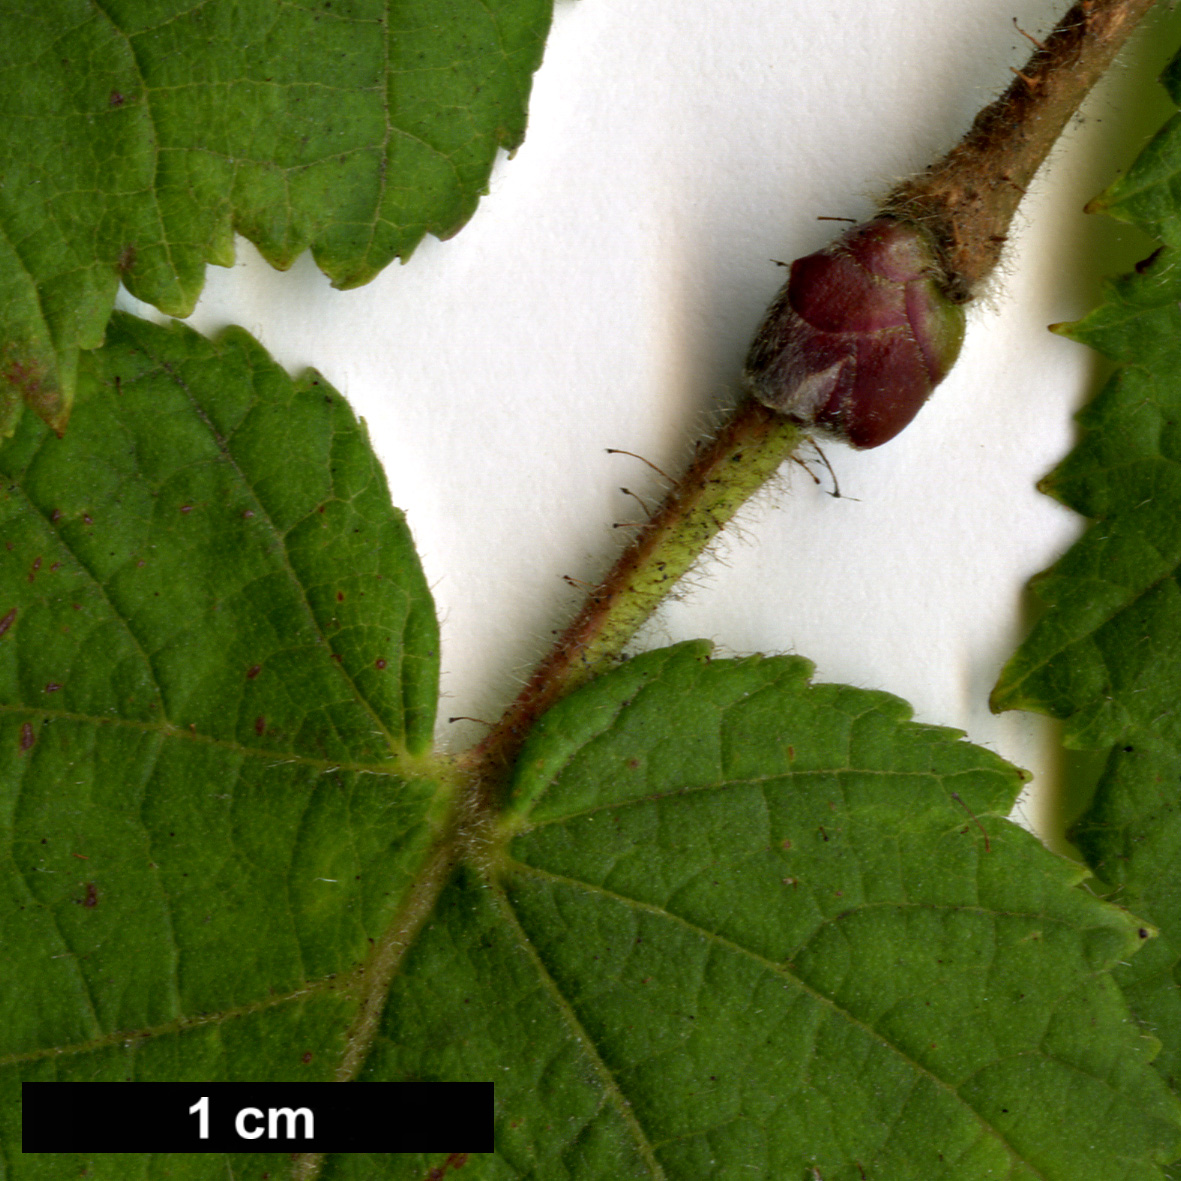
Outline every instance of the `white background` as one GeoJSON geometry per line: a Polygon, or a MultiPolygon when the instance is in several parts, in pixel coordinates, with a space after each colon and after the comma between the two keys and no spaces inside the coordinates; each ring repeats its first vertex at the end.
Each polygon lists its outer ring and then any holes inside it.
{"type": "MultiPolygon", "coordinates": [[[[476,218],[450,243],[431,239],[360,291],[334,293],[306,255],[285,275],[270,270],[244,241],[233,269],[214,269],[192,324],[206,332],[241,323],[294,373],[315,365],[367,420],[397,503],[408,512],[444,627],[441,735],[459,749],[483,730],[450,714],[494,719],[580,599],[561,577],[593,579],[605,572],[640,508],[620,487],[657,499],[662,481],[642,463],[604,450],[624,447],[678,473],[695,438],[732,396],[748,340],[785,272],[771,263],[815,251],[839,228],[818,215],[866,218],[891,184],[947,150],[1030,50],[1011,18],[1034,36],[1049,30],[1067,0],[560,0],[544,63],[535,81],[527,139],[513,160],[500,159],[476,218]]],[[[1093,393],[1100,363],[1089,351],[1046,332],[1047,324],[1079,317],[1097,300],[1099,275],[1125,269],[1152,248],[1138,233],[1081,212],[1170,110],[1152,79],[1177,41],[1181,20],[1161,12],[1087,104],[1026,198],[1003,274],[971,313],[963,358],[912,426],[892,443],[868,454],[827,447],[846,499],[829,498],[799,468],[786,469],[643,634],[645,647],[704,635],[726,653],[793,652],[815,660],[818,678],[891,691],[910,700],[919,720],[955,726],[1037,775],[1017,818],[1050,832],[1063,773],[1051,724],[1025,715],[991,716],[985,700],[1000,668],[1032,619],[1026,582],[1077,537],[1082,522],[1033,488],[1072,444],[1072,413],[1093,393]]]]}

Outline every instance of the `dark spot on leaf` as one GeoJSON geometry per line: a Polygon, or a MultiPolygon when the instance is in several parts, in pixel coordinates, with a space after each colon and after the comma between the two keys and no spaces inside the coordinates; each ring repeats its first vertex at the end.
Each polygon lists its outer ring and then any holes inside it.
{"type": "Polygon", "coordinates": [[[109,95],[108,102],[111,107],[121,107],[126,102],[126,98],[122,93],[117,90],[112,90],[109,95]]]}
{"type": "Polygon", "coordinates": [[[146,560],[140,559],[136,562],[137,568],[143,568],[146,564],[146,560]]]}
{"type": "Polygon", "coordinates": [[[259,715],[254,722],[254,728],[257,735],[263,735],[266,727],[265,716],[259,715]]]}
{"type": "Polygon", "coordinates": [[[51,693],[59,691],[62,687],[59,683],[50,682],[46,684],[44,692],[51,693]]]}
{"type": "Polygon", "coordinates": [[[192,511],[193,506],[187,504],[181,506],[180,511],[186,514],[192,511]]]}
{"type": "Polygon", "coordinates": [[[49,570],[52,572],[56,572],[61,566],[61,562],[60,561],[52,563],[49,570]]]}
{"type": "Polygon", "coordinates": [[[2,637],[11,627],[17,615],[18,608],[14,607],[0,619],[0,637],[2,637]]]}
{"type": "Polygon", "coordinates": [[[95,882],[86,882],[86,894],[82,904],[85,908],[92,909],[96,907],[98,903],[97,888],[95,882]]]}
{"type": "Polygon", "coordinates": [[[81,610],[81,605],[79,604],[73,603],[71,605],[74,610],[81,610]]]}
{"type": "Polygon", "coordinates": [[[433,1167],[428,1172],[426,1181],[442,1181],[448,1171],[461,1169],[467,1162],[469,1158],[469,1153],[452,1153],[442,1165],[433,1167]]]}
{"type": "Polygon", "coordinates": [[[343,602],[345,598],[344,593],[339,590],[336,595],[337,602],[343,602]]]}
{"type": "Polygon", "coordinates": [[[330,658],[339,663],[343,660],[341,654],[332,653],[330,658]]]}
{"type": "Polygon", "coordinates": [[[261,670],[261,665],[254,665],[246,672],[247,679],[253,679],[258,676],[261,670]]]}
{"type": "Polygon", "coordinates": [[[250,509],[243,510],[242,517],[245,519],[253,518],[255,515],[254,511],[250,509]]]}
{"type": "Polygon", "coordinates": [[[323,505],[319,506],[317,512],[323,514],[325,511],[325,507],[326,506],[323,505]]]}
{"type": "Polygon", "coordinates": [[[20,743],[20,751],[23,753],[31,748],[35,742],[35,733],[30,722],[24,722],[21,728],[20,743]]]}
{"type": "Polygon", "coordinates": [[[1143,274],[1147,271],[1160,255],[1164,249],[1164,246],[1158,248],[1147,257],[1136,263],[1134,268],[1137,274],[1143,274]]]}
{"type": "Polygon", "coordinates": [[[55,508],[51,514],[51,521],[55,522],[61,519],[62,515],[62,511],[58,508],[55,508]]]}
{"type": "Polygon", "coordinates": [[[87,525],[93,525],[93,521],[92,517],[87,514],[83,514],[83,522],[87,525]]]}
{"type": "MultiPolygon", "coordinates": [[[[118,258],[117,265],[120,272],[125,274],[133,268],[136,260],[137,251],[134,245],[128,244],[121,251],[118,258]]],[[[121,394],[120,382],[120,378],[116,376],[116,387],[121,394]]]]}
{"type": "Polygon", "coordinates": [[[1135,747],[1128,745],[1123,748],[1124,753],[1133,753],[1135,747]]]}
{"type": "Polygon", "coordinates": [[[6,364],[2,376],[35,411],[50,424],[59,436],[64,429],[65,421],[64,408],[60,391],[50,377],[44,365],[33,358],[25,359],[13,356],[6,364]]]}
{"type": "Polygon", "coordinates": [[[1149,938],[1149,931],[1141,926],[1138,931],[1139,938],[1144,939],[1149,938]]]}
{"type": "Polygon", "coordinates": [[[34,582],[36,575],[42,564],[42,556],[37,556],[32,565],[31,570],[28,576],[28,580],[30,583],[34,582]]]}
{"type": "Polygon", "coordinates": [[[305,1051],[301,1057],[301,1062],[304,1064],[308,1064],[313,1060],[313,1055],[311,1051],[305,1051]]]}
{"type": "Polygon", "coordinates": [[[375,661],[375,667],[379,670],[384,670],[387,666],[386,660],[380,658],[375,661]]]}

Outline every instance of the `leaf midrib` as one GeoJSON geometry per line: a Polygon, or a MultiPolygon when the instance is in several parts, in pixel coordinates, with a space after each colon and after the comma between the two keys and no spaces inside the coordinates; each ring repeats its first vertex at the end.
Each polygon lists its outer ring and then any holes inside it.
{"type": "Polygon", "coordinates": [[[325,772],[338,770],[358,773],[388,775],[404,780],[418,779],[435,780],[442,772],[444,764],[431,756],[415,757],[402,750],[392,752],[389,761],[378,762],[342,761],[270,749],[245,746],[231,740],[217,738],[179,726],[166,720],[151,722],[125,718],[102,716],[32,705],[0,703],[0,714],[26,715],[30,718],[44,718],[158,734],[165,738],[214,747],[244,757],[262,760],[275,765],[297,764],[310,766],[325,772]]]}
{"type": "MultiPolygon", "coordinates": [[[[959,778],[975,781],[980,775],[980,768],[967,768],[961,771],[942,773],[860,767],[849,764],[825,768],[775,770],[765,775],[734,776],[647,792],[643,794],[611,801],[596,802],[580,809],[556,813],[528,823],[514,823],[505,830],[513,839],[555,826],[605,813],[617,813],[628,808],[700,793],[769,784],[788,779],[827,778],[839,780],[850,775],[877,778],[897,777],[913,784],[917,777],[935,780],[945,791],[950,802],[953,794],[945,785],[959,778]]],[[[1009,808],[976,811],[975,816],[1004,819],[1008,817],[1009,808]]],[[[538,794],[530,811],[530,817],[545,796],[544,792],[538,794]]],[[[843,801],[847,813],[851,811],[847,801],[843,801]]]]}
{"type": "Polygon", "coordinates": [[[340,993],[349,991],[337,985],[338,976],[331,975],[307,983],[304,987],[287,993],[271,995],[254,1002],[211,1013],[179,1016],[157,1025],[132,1029],[117,1029],[87,1041],[23,1051],[0,1056],[0,1068],[13,1065],[69,1055],[88,1053],[135,1040],[143,1040],[248,1016],[292,1002],[302,996],[330,991],[336,985],[335,992],[340,993]]]}
{"type": "Polygon", "coordinates": [[[575,1040],[589,1059],[595,1072],[603,1081],[604,1088],[611,1098],[622,1120],[631,1131],[639,1152],[648,1165],[655,1181],[663,1181],[666,1175],[656,1156],[655,1148],[638,1118],[619,1081],[598,1052],[596,1041],[582,1023],[573,1006],[547,967],[539,951],[522,927],[517,914],[499,882],[493,887],[492,896],[503,919],[516,934],[522,948],[531,959],[542,985],[575,1035],[575,1040]]]}

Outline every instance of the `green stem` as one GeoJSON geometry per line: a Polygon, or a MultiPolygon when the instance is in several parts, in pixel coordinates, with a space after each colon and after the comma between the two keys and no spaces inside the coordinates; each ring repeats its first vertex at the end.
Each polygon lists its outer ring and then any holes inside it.
{"type": "MultiPolygon", "coordinates": [[[[801,442],[802,428],[749,398],[739,406],[713,440],[700,446],[694,461],[649,522],[642,527],[605,579],[591,591],[585,604],[495,727],[463,760],[470,773],[495,782],[511,762],[534,721],[560,698],[613,665],[631,638],[734,514],[772,475],[801,442]]],[[[492,803],[490,785],[482,789],[482,804],[492,803]]]]}

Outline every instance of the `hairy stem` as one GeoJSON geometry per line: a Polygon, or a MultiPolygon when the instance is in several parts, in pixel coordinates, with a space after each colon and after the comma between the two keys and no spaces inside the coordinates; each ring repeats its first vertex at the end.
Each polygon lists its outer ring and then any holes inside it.
{"type": "MultiPolygon", "coordinates": [[[[585,604],[495,727],[462,761],[479,785],[474,803],[479,812],[493,804],[499,783],[535,720],[561,697],[613,664],[628,641],[731,517],[772,475],[797,446],[803,428],[750,398],[741,404],[714,440],[700,447],[695,461],[585,604]]],[[[1030,181],[1086,94],[1109,66],[1154,0],[1077,0],[1000,98],[980,112],[964,139],[946,157],[892,192],[883,211],[887,217],[923,224],[940,252],[951,297],[964,301],[997,263],[1011,219],[1030,181]]]]}
{"type": "Polygon", "coordinates": [[[753,400],[745,399],[713,440],[700,445],[695,459],[650,520],[644,524],[605,579],[591,591],[583,607],[496,726],[464,759],[470,768],[495,779],[498,769],[509,764],[535,719],[568,692],[607,669],[616,661],[624,646],[739,508],[770,478],[801,441],[800,427],[753,400]]]}
{"type": "Polygon", "coordinates": [[[883,211],[902,220],[919,223],[931,234],[943,257],[951,296],[965,302],[998,262],[1013,215],[1030,182],[1087,93],[1106,71],[1155,0],[1078,0],[1039,46],[1002,95],[978,114],[967,135],[944,157],[917,176],[902,183],[888,197],[883,211]]]}

